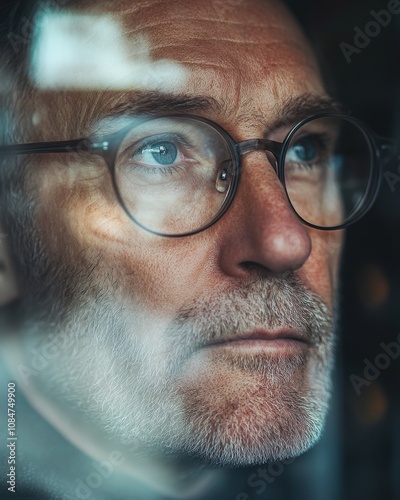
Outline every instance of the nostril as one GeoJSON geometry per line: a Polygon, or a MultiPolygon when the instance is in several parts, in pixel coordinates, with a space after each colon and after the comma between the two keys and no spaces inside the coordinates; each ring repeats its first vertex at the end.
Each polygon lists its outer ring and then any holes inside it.
{"type": "Polygon", "coordinates": [[[301,268],[303,264],[295,265],[285,270],[275,269],[271,269],[263,265],[256,262],[249,261],[241,262],[241,267],[245,270],[259,275],[261,277],[268,275],[271,276],[278,275],[285,279],[292,275],[296,270],[301,268]]]}
{"type": "Polygon", "coordinates": [[[243,267],[246,271],[250,271],[258,273],[261,275],[265,275],[266,273],[270,273],[270,270],[265,266],[259,263],[250,261],[246,261],[241,263],[242,269],[243,267]]]}
{"type": "Polygon", "coordinates": [[[250,261],[244,261],[246,262],[242,262],[242,266],[246,269],[250,270],[260,267],[260,265],[250,261]]]}

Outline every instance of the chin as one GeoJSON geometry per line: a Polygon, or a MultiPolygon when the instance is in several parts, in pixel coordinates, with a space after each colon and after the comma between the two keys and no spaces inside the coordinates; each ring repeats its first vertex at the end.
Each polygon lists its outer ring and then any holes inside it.
{"type": "Polygon", "coordinates": [[[244,364],[245,368],[232,365],[232,360],[225,360],[216,367],[205,365],[203,360],[197,364],[202,367],[201,373],[196,373],[196,368],[192,366],[192,375],[180,389],[184,417],[181,431],[174,441],[174,448],[179,444],[183,453],[211,466],[238,467],[249,466],[296,457],[305,452],[317,442],[322,433],[330,397],[330,376],[325,369],[323,379],[310,381],[310,364],[304,359],[296,359],[283,370],[282,363],[265,363],[265,358],[258,361],[253,359],[244,364]],[[263,366],[264,370],[254,370],[256,365],[263,366]]]}
{"type": "Polygon", "coordinates": [[[234,403],[226,401],[225,406],[226,412],[208,410],[197,408],[192,411],[187,437],[182,444],[182,452],[211,466],[232,467],[241,467],[272,462],[299,456],[315,444],[321,436],[327,410],[327,405],[308,397],[308,398],[295,398],[291,401],[273,398],[268,401],[262,398],[251,401],[238,401],[234,403]]]}

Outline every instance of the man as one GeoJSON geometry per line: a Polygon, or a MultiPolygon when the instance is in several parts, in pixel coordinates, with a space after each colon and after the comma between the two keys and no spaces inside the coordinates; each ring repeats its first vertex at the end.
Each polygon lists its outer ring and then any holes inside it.
{"type": "Polygon", "coordinates": [[[100,498],[109,471],[124,474],[129,498],[145,498],[125,478],[135,476],[160,493],[209,496],[210,466],[237,467],[296,457],[319,440],[328,406],[334,335],[334,308],[343,235],[341,229],[361,215],[364,201],[372,197],[366,182],[362,195],[351,192],[352,207],[342,200],[339,183],[330,175],[340,176],[341,164],[333,174],[321,169],[343,126],[361,150],[367,140],[356,124],[336,116],[316,118],[294,129],[301,120],[338,109],[327,95],[313,53],[285,7],[275,0],[207,1],[196,4],[182,1],[92,2],[85,0],[59,3],[35,13],[33,36],[25,46],[25,66],[9,59],[4,67],[10,86],[7,92],[7,144],[53,143],[26,150],[3,150],[2,185],[3,263],[2,293],[3,310],[13,310],[2,346],[12,378],[33,406],[68,441],[103,464],[102,483],[88,482],[86,472],[71,484],[46,484],[35,478],[48,493],[75,498],[100,498]]]}

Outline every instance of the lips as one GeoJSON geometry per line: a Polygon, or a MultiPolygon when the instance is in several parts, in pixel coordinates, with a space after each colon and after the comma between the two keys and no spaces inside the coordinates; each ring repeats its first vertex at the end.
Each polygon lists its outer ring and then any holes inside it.
{"type": "Polygon", "coordinates": [[[291,329],[281,329],[277,331],[271,331],[263,329],[258,329],[258,330],[232,335],[228,337],[219,338],[206,344],[208,346],[228,345],[238,343],[245,344],[247,340],[249,344],[258,341],[262,344],[263,340],[267,346],[269,343],[277,345],[278,341],[284,343],[285,341],[289,342],[299,342],[308,345],[311,343],[307,335],[303,332],[291,329]]]}

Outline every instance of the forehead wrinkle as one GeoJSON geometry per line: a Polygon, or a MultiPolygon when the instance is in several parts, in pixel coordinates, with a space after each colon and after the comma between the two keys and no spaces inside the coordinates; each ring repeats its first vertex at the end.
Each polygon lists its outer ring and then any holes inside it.
{"type": "MultiPolygon", "coordinates": [[[[243,34],[237,31],[233,33],[231,30],[218,31],[217,36],[210,36],[210,29],[201,29],[197,26],[191,33],[186,32],[183,37],[181,35],[177,36],[180,28],[174,22],[174,30],[169,30],[163,34],[156,30],[149,30],[150,26],[146,25],[134,28],[130,27],[125,29],[124,33],[131,38],[130,42],[135,42],[135,37],[142,36],[149,37],[150,43],[150,51],[154,51],[161,48],[187,47],[188,43],[195,42],[201,42],[203,46],[208,45],[212,42],[221,42],[245,45],[256,45],[269,47],[280,46],[287,46],[295,49],[299,48],[303,54],[305,49],[304,45],[300,48],[298,41],[291,37],[291,32],[285,28],[276,28],[264,27],[264,30],[258,32],[252,31],[248,25],[240,23],[244,29],[243,34]],[[274,36],[279,39],[273,39],[274,36]]],[[[164,25],[171,28],[171,22],[159,22],[150,27],[156,28],[160,28],[164,25]]],[[[215,29],[211,27],[211,31],[215,33],[215,29]]],[[[187,24],[183,27],[187,29],[187,24]]]]}
{"type": "MultiPolygon", "coordinates": [[[[267,26],[265,23],[259,24],[254,23],[250,22],[237,21],[232,19],[219,19],[215,17],[211,18],[191,16],[184,16],[178,15],[173,18],[174,23],[177,20],[187,23],[187,21],[203,22],[207,23],[216,24],[241,25],[248,27],[256,27],[265,30],[267,27],[273,29],[282,30],[286,29],[282,25],[276,24],[272,24],[267,26]]],[[[167,20],[163,21],[163,19],[152,22],[146,22],[146,27],[156,27],[163,24],[170,24],[172,20],[167,20]]],[[[125,14],[125,10],[117,14],[123,17],[125,14]]]]}
{"type": "MultiPolygon", "coordinates": [[[[271,31],[290,32],[286,27],[279,25],[256,24],[240,21],[211,19],[192,17],[182,17],[176,16],[173,20],[175,27],[176,25],[176,21],[182,21],[183,26],[187,27],[188,21],[193,21],[196,25],[200,22],[211,24],[234,26],[236,27],[241,26],[247,30],[251,28],[257,28],[261,31],[266,31],[267,29],[269,34],[271,31]]],[[[158,28],[164,26],[171,26],[172,22],[171,20],[158,20],[154,22],[139,21],[138,24],[128,28],[126,33],[135,33],[150,28],[158,28]]]]}
{"type": "Polygon", "coordinates": [[[205,60],[196,59],[196,61],[184,60],[180,60],[181,63],[188,66],[198,66],[214,68],[220,71],[220,70],[231,71],[232,67],[230,66],[225,66],[221,63],[219,62],[213,63],[209,61],[205,60]]]}
{"type": "MultiPolygon", "coordinates": [[[[258,24],[249,22],[243,23],[243,21],[238,21],[226,19],[206,18],[199,17],[193,18],[196,22],[205,22],[215,24],[215,23],[219,24],[239,26],[240,25],[244,25],[248,28],[255,28],[266,29],[266,24],[258,24]]],[[[190,17],[187,18],[182,16],[177,16],[173,19],[179,19],[183,21],[190,20],[190,17]]],[[[282,30],[282,26],[276,25],[272,25],[267,28],[282,30]]],[[[146,24],[151,27],[157,26],[157,22],[153,24],[146,24]]]]}
{"type": "MultiPolygon", "coordinates": [[[[213,63],[208,60],[197,59],[194,61],[182,59],[178,61],[185,65],[204,66],[208,66],[229,71],[232,70],[232,66],[224,66],[221,62],[213,63]]],[[[277,68],[281,68],[280,62],[276,61],[268,61],[268,66],[270,69],[277,68]]],[[[289,62],[284,64],[286,68],[293,67],[297,67],[296,63],[289,62]]],[[[311,69],[311,68],[315,71],[316,67],[310,62],[307,66],[311,69]]],[[[238,64],[234,64],[235,68],[238,64]]],[[[201,71],[201,68],[198,70],[201,71]]]]}
{"type": "MultiPolygon", "coordinates": [[[[192,78],[207,78],[210,83],[210,88],[215,86],[227,89],[227,84],[235,85],[233,76],[238,79],[240,75],[240,81],[236,85],[238,89],[247,85],[252,85],[263,71],[264,76],[263,85],[261,88],[261,81],[258,89],[253,91],[266,91],[268,87],[270,90],[278,84],[277,79],[282,83],[285,76],[291,68],[298,69],[298,65],[296,61],[285,61],[285,67],[283,68],[281,62],[271,56],[271,58],[265,50],[265,59],[258,61],[259,65],[253,66],[247,61],[239,61],[233,56],[228,56],[224,57],[220,54],[215,56],[215,62],[205,58],[205,54],[199,54],[194,60],[186,59],[186,54],[182,54],[177,51],[179,58],[179,63],[190,69],[192,78]],[[232,76],[232,70],[237,70],[237,73],[232,76]]],[[[306,68],[312,73],[316,71],[319,75],[319,68],[316,62],[312,60],[305,59],[303,53],[299,50],[299,54],[302,58],[303,69],[306,68]]],[[[183,44],[180,48],[186,51],[186,47],[183,44]]]]}
{"type": "MultiPolygon", "coordinates": [[[[207,37],[207,42],[226,42],[238,44],[243,45],[265,45],[268,47],[278,45],[280,48],[283,45],[288,45],[297,49],[303,53],[303,52],[299,46],[296,42],[287,40],[283,42],[279,40],[280,41],[265,41],[261,42],[258,40],[242,40],[231,38],[227,38],[219,37],[215,38],[211,37],[207,37]]],[[[161,43],[159,44],[152,44],[151,48],[154,50],[160,48],[168,48],[185,47],[188,45],[185,43],[180,44],[176,43],[161,43]]],[[[189,41],[204,41],[204,37],[191,37],[186,40],[189,41]]]]}

